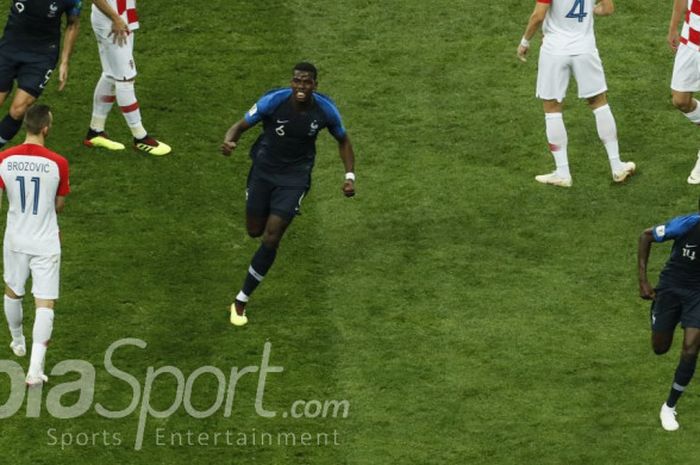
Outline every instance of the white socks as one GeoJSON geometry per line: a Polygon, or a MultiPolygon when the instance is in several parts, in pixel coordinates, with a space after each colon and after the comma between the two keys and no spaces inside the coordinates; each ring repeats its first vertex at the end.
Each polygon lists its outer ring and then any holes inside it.
{"type": "Polygon", "coordinates": [[[33,332],[32,347],[30,363],[28,372],[35,375],[43,373],[44,361],[48,343],[50,342],[53,326],[54,314],[53,310],[46,308],[37,308],[33,332]]]}
{"type": "Polygon", "coordinates": [[[624,167],[620,159],[616,125],[614,117],[608,104],[602,106],[593,110],[596,121],[597,132],[601,140],[605,147],[609,160],[612,172],[622,171],[624,167]]]}
{"type": "Polygon", "coordinates": [[[23,326],[22,328],[23,316],[22,299],[14,299],[4,294],[4,310],[10,332],[14,342],[20,343],[23,338],[23,326]]]}
{"type": "Polygon", "coordinates": [[[108,115],[115,101],[116,100],[132,133],[135,138],[140,139],[146,137],[147,133],[142,124],[138,101],[135,94],[134,81],[117,81],[102,74],[95,88],[93,99],[93,110],[90,128],[98,132],[104,131],[105,123],[108,115]]]}
{"type": "MultiPolygon", "coordinates": [[[[556,163],[556,176],[565,179],[571,179],[568,163],[567,148],[568,140],[562,113],[545,113],[546,132],[549,146],[556,163]]],[[[597,132],[606,150],[612,172],[617,172],[624,169],[624,165],[620,159],[616,125],[614,117],[608,103],[592,111],[595,117],[597,132]]],[[[693,113],[697,112],[698,123],[700,123],[700,104],[693,113]]],[[[689,114],[685,115],[690,118],[689,114]]]]}
{"type": "Polygon", "coordinates": [[[146,137],[147,133],[142,124],[138,101],[136,98],[133,81],[115,81],[116,95],[116,100],[135,139],[141,139],[146,137]]]}
{"type": "Polygon", "coordinates": [[[562,113],[545,113],[545,120],[546,132],[548,143],[556,164],[556,175],[563,179],[571,179],[568,162],[567,149],[568,139],[562,113]]]}
{"type": "Polygon", "coordinates": [[[91,118],[90,128],[96,132],[100,132],[104,131],[105,123],[108,115],[116,99],[115,94],[115,81],[107,76],[102,75],[99,80],[94,90],[92,120],[91,118]]]}

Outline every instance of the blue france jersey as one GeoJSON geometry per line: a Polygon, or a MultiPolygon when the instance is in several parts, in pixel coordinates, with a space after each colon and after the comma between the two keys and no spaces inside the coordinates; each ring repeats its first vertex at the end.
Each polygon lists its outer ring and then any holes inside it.
{"type": "Polygon", "coordinates": [[[263,95],[244,117],[246,122],[252,126],[259,122],[263,124],[262,132],[251,149],[251,156],[255,167],[269,174],[277,184],[293,186],[307,184],[314,164],[316,153],[315,143],[319,132],[326,127],[339,142],[347,136],[339,112],[333,101],[325,95],[314,92],[310,107],[303,111],[297,110],[294,105],[291,88],[273,90],[263,95]]]}
{"type": "Polygon", "coordinates": [[[1,42],[3,46],[7,45],[24,52],[47,54],[58,56],[61,40],[61,20],[63,15],[78,17],[82,8],[81,0],[15,0],[11,2],[9,15],[1,42]]]}
{"type": "Polygon", "coordinates": [[[674,240],[670,257],[661,273],[658,287],[676,287],[700,289],[700,242],[700,214],[694,213],[674,218],[664,224],[658,225],[652,228],[653,239],[657,242],[663,242],[669,240],[674,240]]]}

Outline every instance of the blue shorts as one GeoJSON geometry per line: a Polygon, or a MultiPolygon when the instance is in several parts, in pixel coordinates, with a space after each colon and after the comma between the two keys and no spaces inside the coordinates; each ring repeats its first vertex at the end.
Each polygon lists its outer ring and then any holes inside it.
{"type": "Polygon", "coordinates": [[[279,216],[289,222],[297,215],[300,214],[301,203],[309,188],[308,186],[286,186],[277,184],[271,181],[265,173],[253,166],[249,172],[246,193],[246,211],[249,216],[264,218],[272,214],[279,216]]]}
{"type": "Polygon", "coordinates": [[[14,80],[17,80],[18,87],[36,98],[40,96],[48,82],[55,67],[58,59],[53,55],[46,55],[35,53],[23,52],[4,44],[0,46],[0,93],[9,92],[12,88],[14,80]]]}
{"type": "Polygon", "coordinates": [[[655,299],[652,303],[650,311],[651,321],[651,327],[654,332],[662,332],[673,331],[680,321],[682,328],[700,328],[700,290],[681,288],[669,287],[667,288],[657,289],[655,299]]]}

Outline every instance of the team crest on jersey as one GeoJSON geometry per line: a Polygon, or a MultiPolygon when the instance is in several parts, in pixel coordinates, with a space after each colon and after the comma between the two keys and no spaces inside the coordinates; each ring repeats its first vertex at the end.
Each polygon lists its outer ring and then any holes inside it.
{"type": "Polygon", "coordinates": [[[52,18],[56,17],[58,10],[58,5],[54,2],[49,5],[49,12],[47,16],[47,17],[52,18]]]}
{"type": "Polygon", "coordinates": [[[309,136],[314,136],[318,131],[319,125],[317,121],[315,119],[310,125],[310,129],[308,135],[309,136]]]}

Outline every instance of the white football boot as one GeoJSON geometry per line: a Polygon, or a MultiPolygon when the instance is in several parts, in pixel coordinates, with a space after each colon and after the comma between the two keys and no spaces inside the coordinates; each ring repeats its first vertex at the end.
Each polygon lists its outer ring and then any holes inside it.
{"type": "Polygon", "coordinates": [[[545,184],[553,185],[561,187],[572,187],[572,178],[563,178],[557,175],[555,171],[547,174],[535,176],[535,181],[545,184]]]}
{"type": "Polygon", "coordinates": [[[676,412],[675,407],[668,407],[665,402],[662,406],[659,414],[661,422],[662,427],[667,431],[675,431],[679,429],[679,424],[676,419],[676,412]]]}
{"type": "Polygon", "coordinates": [[[634,174],[636,170],[636,166],[635,163],[630,161],[631,162],[624,162],[623,164],[624,168],[622,170],[613,172],[612,176],[615,183],[621,183],[623,182],[634,174]]]}
{"type": "Polygon", "coordinates": [[[14,340],[10,343],[10,347],[14,354],[19,357],[24,357],[26,354],[26,343],[24,337],[22,337],[21,342],[15,342],[14,340]]]}

